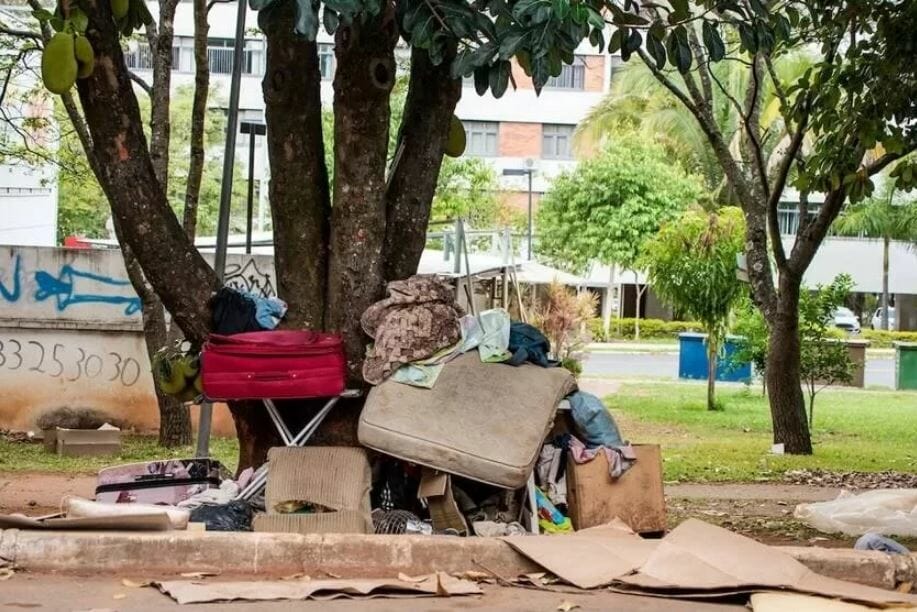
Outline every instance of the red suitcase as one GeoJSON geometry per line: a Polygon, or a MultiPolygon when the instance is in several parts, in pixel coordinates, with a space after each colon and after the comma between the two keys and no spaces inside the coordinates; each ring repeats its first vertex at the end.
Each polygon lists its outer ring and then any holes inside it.
{"type": "Polygon", "coordinates": [[[311,331],[277,330],[242,333],[229,336],[211,335],[205,344],[202,353],[202,380],[204,395],[212,400],[270,399],[328,397],[339,395],[345,389],[345,359],[341,336],[311,331]]]}

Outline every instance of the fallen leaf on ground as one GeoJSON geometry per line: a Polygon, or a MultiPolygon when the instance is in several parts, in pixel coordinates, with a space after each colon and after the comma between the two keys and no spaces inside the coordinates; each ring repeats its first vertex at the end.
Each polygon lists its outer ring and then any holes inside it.
{"type": "Polygon", "coordinates": [[[464,572],[453,574],[456,578],[469,580],[477,582],[486,582],[494,580],[492,575],[485,572],[469,570],[464,572]]]}
{"type": "Polygon", "coordinates": [[[331,578],[336,579],[340,579],[341,577],[340,575],[327,571],[323,571],[324,574],[331,578]]]}
{"type": "Polygon", "coordinates": [[[303,573],[297,573],[282,577],[281,576],[280,580],[298,580],[307,581],[312,579],[303,573]]]}
{"type": "Polygon", "coordinates": [[[118,600],[122,600],[127,598],[127,595],[123,593],[118,593],[113,595],[113,599],[118,600]]]}
{"type": "Polygon", "coordinates": [[[423,576],[413,577],[403,573],[399,573],[397,578],[401,581],[411,583],[419,583],[424,581],[428,579],[428,576],[423,576]]]}
{"type": "Polygon", "coordinates": [[[212,571],[200,571],[198,572],[190,572],[182,573],[181,576],[185,578],[195,579],[199,579],[207,577],[219,576],[220,572],[212,571]]]}
{"type": "Polygon", "coordinates": [[[14,576],[15,572],[10,568],[0,568],[0,581],[8,580],[14,576]]]}
{"type": "Polygon", "coordinates": [[[914,587],[913,582],[903,582],[899,584],[897,590],[903,593],[910,593],[914,587]]]}
{"type": "Polygon", "coordinates": [[[560,612],[569,612],[572,610],[580,607],[578,604],[565,600],[556,608],[560,612]]]}
{"type": "Polygon", "coordinates": [[[135,588],[141,588],[148,587],[152,585],[152,581],[148,580],[136,581],[129,579],[125,578],[121,580],[121,584],[126,587],[135,588]]]}

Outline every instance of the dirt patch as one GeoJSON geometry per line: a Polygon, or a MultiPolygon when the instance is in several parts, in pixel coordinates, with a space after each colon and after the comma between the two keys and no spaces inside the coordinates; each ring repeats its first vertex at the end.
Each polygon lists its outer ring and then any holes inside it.
{"type": "Polygon", "coordinates": [[[783,478],[788,482],[801,485],[812,486],[841,488],[851,490],[858,490],[888,488],[917,488],[917,474],[888,471],[870,473],[860,472],[829,472],[821,470],[794,470],[786,473],[783,478]]]}
{"type": "Polygon", "coordinates": [[[23,513],[31,515],[49,514],[59,511],[62,498],[69,495],[93,498],[96,481],[96,475],[70,475],[40,472],[16,472],[14,473],[0,473],[0,513],[23,513]]]}

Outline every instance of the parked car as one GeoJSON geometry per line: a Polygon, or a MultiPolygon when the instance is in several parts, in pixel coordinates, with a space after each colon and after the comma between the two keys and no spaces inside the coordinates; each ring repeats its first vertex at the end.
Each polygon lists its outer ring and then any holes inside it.
{"type": "Polygon", "coordinates": [[[856,316],[849,308],[843,307],[839,307],[834,312],[834,326],[852,334],[858,334],[861,329],[860,323],[856,316]]]}
{"type": "MultiPolygon", "coordinates": [[[[872,329],[877,330],[882,329],[882,307],[876,309],[871,321],[872,329]]],[[[896,312],[894,307],[890,306],[888,309],[888,330],[896,330],[896,312]]]]}

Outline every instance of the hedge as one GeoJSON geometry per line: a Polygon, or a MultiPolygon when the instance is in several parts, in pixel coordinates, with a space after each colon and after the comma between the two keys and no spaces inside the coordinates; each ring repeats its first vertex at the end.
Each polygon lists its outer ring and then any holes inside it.
{"type": "MultiPolygon", "coordinates": [[[[666,321],[655,319],[640,319],[640,337],[645,339],[658,338],[670,338],[675,339],[680,332],[697,332],[702,331],[701,323],[688,321],[666,321]]],[[[603,320],[599,318],[593,318],[588,323],[589,331],[594,341],[599,342],[624,339],[633,339],[635,335],[635,318],[611,319],[609,334],[606,338],[603,332],[603,320]]]]}
{"type": "Polygon", "coordinates": [[[889,348],[893,346],[893,342],[917,342],[917,332],[908,332],[879,330],[863,329],[859,337],[865,340],[869,340],[872,348],[889,348]]]}

